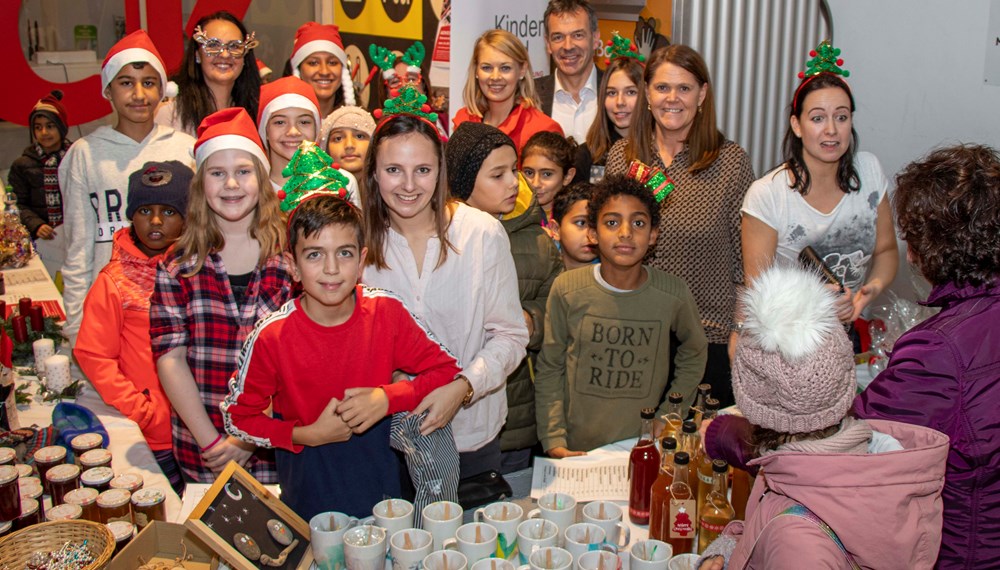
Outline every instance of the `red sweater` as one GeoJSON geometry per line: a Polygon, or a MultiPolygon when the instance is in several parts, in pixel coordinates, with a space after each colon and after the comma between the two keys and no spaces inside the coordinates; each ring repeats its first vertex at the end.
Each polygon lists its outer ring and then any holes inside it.
{"type": "MultiPolygon", "coordinates": [[[[518,156],[530,137],[538,132],[547,131],[554,132],[562,136],[563,132],[561,126],[537,107],[525,107],[520,104],[516,104],[508,116],[497,128],[509,136],[514,141],[518,156]]],[[[482,123],[482,117],[471,115],[467,107],[463,107],[457,112],[453,122],[452,132],[462,123],[468,121],[482,123]]]]}
{"type": "Polygon", "coordinates": [[[139,250],[131,238],[129,228],[123,228],[114,234],[111,261],[101,270],[86,297],[83,307],[83,318],[73,353],[82,370],[104,401],[138,424],[153,451],[171,449],[170,403],[162,389],[151,353],[149,308],[159,257],[149,258],[139,250]]]}
{"type": "Polygon", "coordinates": [[[393,293],[359,285],[356,290],[356,305],[352,316],[342,325],[327,327],[313,322],[301,307],[298,299],[292,300],[257,324],[241,351],[237,371],[230,383],[230,392],[220,406],[228,432],[256,445],[300,452],[303,446],[292,444],[292,427],[313,424],[332,398],[342,399],[346,388],[361,387],[381,387],[389,398],[388,414],[412,410],[431,391],[452,381],[461,372],[455,359],[393,293]],[[392,374],[397,369],[417,376],[411,381],[391,382],[392,374]],[[273,418],[264,413],[273,402],[273,418]]]}

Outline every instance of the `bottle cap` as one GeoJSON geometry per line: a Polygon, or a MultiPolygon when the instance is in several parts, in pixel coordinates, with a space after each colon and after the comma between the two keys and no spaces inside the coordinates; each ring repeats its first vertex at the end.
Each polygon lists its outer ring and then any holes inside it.
{"type": "Polygon", "coordinates": [[[712,462],[712,468],[713,472],[718,473],[728,473],[728,464],[725,460],[719,459],[714,459],[712,462]]]}
{"type": "Polygon", "coordinates": [[[679,451],[674,456],[674,463],[677,465],[687,465],[690,461],[690,457],[688,453],[684,451],[679,451]]]}
{"type": "Polygon", "coordinates": [[[682,432],[690,434],[696,433],[698,430],[697,424],[694,422],[689,420],[682,423],[682,432]]]}
{"type": "Polygon", "coordinates": [[[661,439],[661,445],[664,449],[675,450],[678,444],[676,438],[672,436],[666,436],[661,439]]]}
{"type": "Polygon", "coordinates": [[[717,399],[709,397],[705,401],[705,408],[711,410],[715,410],[717,411],[720,407],[720,403],[717,399]]]}
{"type": "Polygon", "coordinates": [[[673,392],[668,395],[668,402],[672,404],[678,404],[682,403],[684,398],[683,395],[677,392],[673,392]]]}
{"type": "Polygon", "coordinates": [[[699,394],[703,394],[707,395],[711,393],[711,385],[707,383],[702,383],[697,386],[697,391],[699,394]]]}
{"type": "Polygon", "coordinates": [[[641,419],[655,419],[655,408],[641,408],[641,419]]]}

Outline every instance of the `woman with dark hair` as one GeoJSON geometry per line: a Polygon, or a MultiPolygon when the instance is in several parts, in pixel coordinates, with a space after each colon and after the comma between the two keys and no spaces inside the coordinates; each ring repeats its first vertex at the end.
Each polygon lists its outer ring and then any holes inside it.
{"type": "Polygon", "coordinates": [[[838,300],[837,313],[842,322],[849,323],[858,318],[862,310],[893,281],[898,265],[898,254],[887,193],[888,184],[877,158],[870,153],[857,151],[857,135],[852,124],[855,107],[853,96],[844,78],[850,73],[840,68],[839,51],[825,41],[816,50],[791,103],[789,125],[784,141],[785,163],[752,184],[743,203],[742,235],[744,273],[748,281],[777,260],[794,264],[802,250],[809,245],[839,279],[845,290],[838,300]]]}
{"type": "MultiPolygon", "coordinates": [[[[717,128],[712,85],[706,63],[696,51],[685,45],[673,45],[652,51],[646,65],[643,78],[646,87],[640,90],[628,136],[614,144],[608,154],[605,175],[625,174],[634,159],[661,169],[675,182],[675,188],[661,203],[660,232],[652,255],[648,261],[652,266],[678,276],[686,281],[696,301],[709,344],[704,381],[712,385],[712,394],[724,407],[733,403],[727,345],[732,331],[737,288],[743,284],[739,216],[739,206],[755,176],[747,153],[736,143],[727,139],[717,128]]],[[[685,394],[685,405],[691,405],[695,394],[685,394]]]]}
{"type": "Polygon", "coordinates": [[[627,54],[614,56],[607,65],[598,89],[598,100],[603,102],[603,113],[599,112],[586,136],[586,146],[590,153],[593,165],[604,166],[610,149],[616,142],[627,135],[638,106],[637,102],[644,87],[643,72],[643,64],[629,51],[627,54]]]}
{"type": "Polygon", "coordinates": [[[238,18],[226,11],[218,11],[200,19],[187,46],[182,66],[175,78],[179,91],[177,97],[161,105],[156,114],[156,123],[169,126],[194,136],[198,126],[205,117],[214,112],[228,107],[243,107],[252,118],[257,116],[261,81],[253,49],[259,43],[238,18]]]}

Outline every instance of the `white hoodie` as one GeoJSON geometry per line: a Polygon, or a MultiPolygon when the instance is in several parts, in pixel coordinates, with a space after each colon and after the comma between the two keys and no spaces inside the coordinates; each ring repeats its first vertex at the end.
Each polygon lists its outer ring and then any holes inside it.
{"type": "Polygon", "coordinates": [[[149,161],[178,160],[194,169],[193,150],[195,138],[165,126],[156,125],[143,141],[138,142],[108,126],[104,126],[77,141],[71,146],[60,165],[58,174],[64,213],[64,230],[67,247],[66,259],[62,269],[64,288],[64,303],[67,319],[64,331],[74,342],[81,323],[83,302],[98,273],[110,261],[114,232],[129,225],[125,215],[129,175],[149,161]]]}

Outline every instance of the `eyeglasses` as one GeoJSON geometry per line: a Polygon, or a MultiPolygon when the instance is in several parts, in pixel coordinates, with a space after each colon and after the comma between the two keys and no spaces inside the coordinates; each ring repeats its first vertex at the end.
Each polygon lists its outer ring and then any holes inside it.
{"type": "Polygon", "coordinates": [[[198,43],[206,55],[213,57],[221,55],[224,51],[229,53],[231,57],[241,57],[249,50],[253,49],[259,45],[259,41],[255,37],[255,32],[252,32],[246,36],[245,40],[234,40],[224,43],[220,39],[207,37],[201,27],[197,26],[194,30],[192,38],[198,43]]]}

